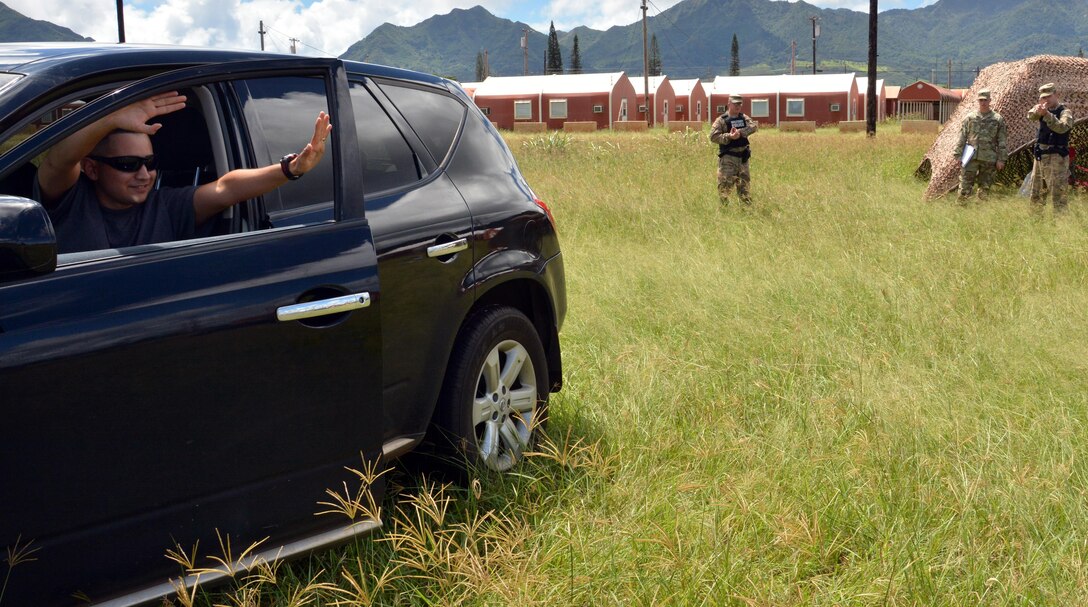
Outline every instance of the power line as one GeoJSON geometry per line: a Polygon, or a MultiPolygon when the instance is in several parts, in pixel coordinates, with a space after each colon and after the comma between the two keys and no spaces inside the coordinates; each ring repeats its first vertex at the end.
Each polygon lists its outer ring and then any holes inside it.
{"type": "MultiPolygon", "coordinates": [[[[290,41],[298,42],[300,44],[316,51],[322,55],[330,57],[334,55],[322,49],[321,49],[308,44],[284,32],[277,30],[271,26],[266,24],[267,29],[271,32],[275,32],[290,41]]],[[[293,43],[291,47],[295,46],[293,43]]]]}

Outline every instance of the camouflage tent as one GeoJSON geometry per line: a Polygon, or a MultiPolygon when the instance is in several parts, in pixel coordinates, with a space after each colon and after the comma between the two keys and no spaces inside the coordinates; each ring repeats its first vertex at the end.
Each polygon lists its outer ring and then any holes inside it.
{"type": "Polygon", "coordinates": [[[1056,83],[1058,100],[1073,112],[1076,123],[1070,144],[1084,155],[1077,162],[1088,157],[1088,59],[1050,55],[1040,55],[1016,62],[998,63],[983,69],[926,154],[915,174],[930,181],[924,196],[929,199],[940,197],[958,187],[961,167],[960,160],[954,153],[959,136],[959,126],[969,112],[977,109],[976,94],[980,89],[990,89],[993,100],[990,106],[1005,118],[1008,130],[1009,161],[997,177],[999,183],[1018,185],[1031,169],[1031,149],[1036,137],[1038,125],[1026,119],[1027,111],[1038,102],[1037,88],[1042,84],[1052,82],[1056,83]]]}

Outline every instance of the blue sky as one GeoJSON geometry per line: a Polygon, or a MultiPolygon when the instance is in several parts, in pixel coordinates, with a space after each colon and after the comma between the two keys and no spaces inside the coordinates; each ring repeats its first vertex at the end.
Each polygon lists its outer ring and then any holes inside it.
{"type": "MultiPolygon", "coordinates": [[[[527,23],[545,34],[553,20],[557,29],[567,30],[579,25],[600,29],[633,23],[640,18],[641,0],[414,0],[410,2],[376,2],[372,0],[125,0],[126,40],[130,42],[152,42],[253,49],[260,48],[259,25],[262,21],[268,33],[265,38],[266,50],[290,52],[292,38],[297,39],[295,47],[299,54],[337,56],[384,22],[407,26],[413,25],[433,15],[447,13],[454,9],[481,5],[497,16],[527,23]]],[[[100,41],[113,42],[118,40],[114,0],[3,0],[10,8],[29,17],[53,22],[100,41]]],[[[807,0],[811,4],[825,8],[843,8],[868,12],[869,0],[807,0]]],[[[880,11],[896,8],[912,8],[932,4],[937,0],[879,0],[880,11]]],[[[648,0],[650,16],[665,10],[681,0],[648,0]]]]}

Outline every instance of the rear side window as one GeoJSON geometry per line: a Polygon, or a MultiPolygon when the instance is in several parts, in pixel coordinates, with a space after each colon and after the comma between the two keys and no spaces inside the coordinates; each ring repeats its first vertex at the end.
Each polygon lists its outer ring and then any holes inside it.
{"type": "MultiPolygon", "coordinates": [[[[314,77],[279,77],[244,80],[237,83],[237,89],[254,144],[257,167],[276,163],[286,154],[300,152],[312,137],[315,119],[320,111],[328,112],[325,79],[314,77]]],[[[299,210],[316,205],[326,206],[331,209],[334,196],[334,176],[332,155],[328,147],[322,161],[302,179],[290,182],[265,196],[265,209],[270,213],[299,210]]],[[[331,217],[331,212],[320,215],[331,217]]]]}
{"type": "Polygon", "coordinates": [[[368,193],[386,191],[415,183],[421,179],[419,165],[411,148],[397,127],[371,94],[362,84],[352,82],[350,89],[359,145],[363,161],[364,187],[368,193]]]}
{"type": "Polygon", "coordinates": [[[466,111],[464,106],[455,98],[438,91],[413,87],[390,83],[382,83],[381,88],[397,107],[426,146],[437,163],[442,164],[452,147],[461,127],[466,111]]]}

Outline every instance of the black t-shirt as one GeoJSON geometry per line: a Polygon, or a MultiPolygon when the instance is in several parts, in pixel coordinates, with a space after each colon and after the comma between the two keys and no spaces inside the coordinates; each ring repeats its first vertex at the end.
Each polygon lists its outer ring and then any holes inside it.
{"type": "MultiPolygon", "coordinates": [[[[99,204],[92,181],[81,175],[78,181],[49,213],[56,233],[59,253],[68,253],[174,241],[193,238],[195,234],[195,214],[193,203],[196,187],[154,189],[144,203],[119,211],[106,209],[99,204]]],[[[39,187],[35,180],[36,199],[41,199],[39,187]]]]}

